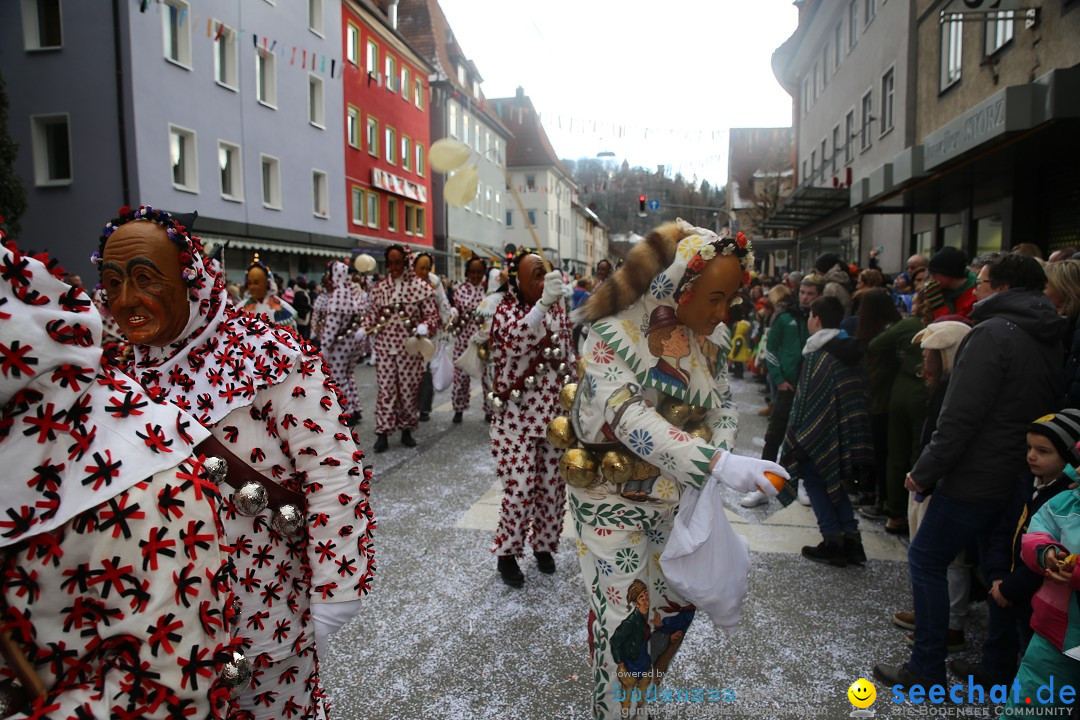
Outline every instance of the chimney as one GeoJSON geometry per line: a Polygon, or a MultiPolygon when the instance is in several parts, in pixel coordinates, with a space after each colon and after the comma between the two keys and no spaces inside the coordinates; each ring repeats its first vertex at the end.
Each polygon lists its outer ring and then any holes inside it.
{"type": "Polygon", "coordinates": [[[516,89],[516,98],[521,99],[525,97],[525,95],[524,90],[522,86],[518,86],[516,89]]]}
{"type": "Polygon", "coordinates": [[[398,26],[398,0],[389,0],[387,12],[389,21],[391,27],[396,30],[398,26]]]}

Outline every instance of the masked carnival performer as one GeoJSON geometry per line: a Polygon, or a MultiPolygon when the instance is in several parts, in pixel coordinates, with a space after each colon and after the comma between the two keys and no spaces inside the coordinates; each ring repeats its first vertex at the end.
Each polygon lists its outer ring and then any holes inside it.
{"type": "Polygon", "coordinates": [[[101,320],[84,291],[62,283],[39,258],[22,255],[13,243],[0,248],[0,345],[7,358],[0,373],[0,452],[4,465],[4,490],[0,508],[0,590],[6,650],[0,673],[0,696],[14,703],[4,716],[43,718],[225,718],[229,711],[230,692],[250,669],[232,636],[237,619],[230,552],[218,516],[221,495],[204,470],[204,459],[196,447],[210,435],[187,413],[146,393],[135,381],[102,363],[101,320]],[[13,698],[13,679],[24,691],[22,701],[13,698]]]}
{"type": "MultiPolygon", "coordinates": [[[[485,296],[484,280],[487,273],[486,265],[482,259],[473,256],[466,265],[466,281],[458,285],[454,292],[453,299],[454,306],[458,312],[459,322],[454,349],[454,360],[458,359],[468,348],[481,325],[483,319],[476,313],[485,296]]],[[[455,366],[453,378],[452,403],[454,412],[453,423],[462,422],[464,412],[470,406],[470,393],[471,377],[463,370],[455,366]]]]}
{"type": "Polygon", "coordinates": [[[361,464],[363,454],[341,422],[340,396],[317,352],[293,332],[232,308],[226,301],[221,266],[203,259],[201,242],[164,212],[141,206],[137,211],[126,208],[104,228],[96,259],[110,308],[131,346],[130,364],[124,368],[154,396],[167,399],[189,411],[257,480],[225,496],[224,528],[235,552],[242,617],[239,635],[255,671],[236,703],[246,718],[323,718],[326,710],[315,650],[324,651],[327,636],[359,611],[360,597],[368,592],[375,563],[371,539],[375,524],[367,501],[369,473],[361,464]]]}
{"type": "Polygon", "coordinates": [[[293,306],[280,297],[275,277],[270,268],[256,259],[248,269],[246,277],[246,294],[240,303],[246,313],[265,316],[275,324],[295,328],[297,313],[293,306]]]}
{"type": "Polygon", "coordinates": [[[493,386],[489,401],[492,407],[491,450],[503,488],[503,499],[492,551],[498,555],[497,568],[504,583],[518,588],[524,583],[524,576],[517,562],[528,539],[540,572],[555,573],[553,553],[557,552],[563,524],[566,485],[560,476],[558,465],[560,454],[546,438],[547,426],[558,413],[558,400],[563,384],[572,377],[574,362],[570,324],[562,302],[563,278],[558,270],[546,273],[543,260],[534,250],[521,249],[510,262],[508,286],[492,320],[490,334],[490,360],[493,371],[493,386]]]}
{"type": "Polygon", "coordinates": [[[725,375],[730,338],[724,323],[730,301],[746,283],[754,259],[746,237],[724,238],[679,220],[660,227],[636,246],[620,269],[579,309],[576,319],[589,325],[581,366],[582,373],[571,415],[572,431],[584,447],[569,449],[563,459],[568,471],[570,508],[579,540],[578,552],[589,605],[589,642],[594,679],[593,710],[595,718],[625,717],[633,700],[637,714],[645,714],[643,699],[650,684],[659,683],[692,618],[695,606],[673,590],[658,562],[667,544],[684,488],[702,489],[713,476],[732,487],[777,492],[764,473],[788,474],[777,464],[732,454],[738,417],[725,375]]]}
{"type": "Polygon", "coordinates": [[[366,306],[360,286],[351,280],[348,265],[339,261],[332,261],[329,266],[325,307],[319,320],[320,348],[330,367],[331,377],[342,391],[346,400],[347,424],[353,426],[361,420],[362,409],[355,379],[355,369],[365,345],[366,330],[362,327],[366,306]]]}
{"type": "Polygon", "coordinates": [[[439,318],[434,292],[430,284],[407,270],[409,252],[401,245],[392,245],[386,251],[387,276],[372,288],[365,327],[369,336],[374,336],[374,351],[376,355],[376,379],[378,388],[375,414],[377,439],[374,447],[375,453],[388,449],[388,435],[400,430],[402,446],[414,447],[416,442],[412,435],[419,422],[418,395],[426,361],[419,350],[419,341],[439,330],[439,318]]]}

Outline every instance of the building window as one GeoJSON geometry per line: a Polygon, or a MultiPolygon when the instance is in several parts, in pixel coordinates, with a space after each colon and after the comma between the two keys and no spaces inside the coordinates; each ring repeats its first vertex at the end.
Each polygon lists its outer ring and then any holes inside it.
{"type": "Polygon", "coordinates": [[[480,149],[480,123],[477,118],[472,124],[472,145],[479,153],[480,149]]]}
{"type": "Polygon", "coordinates": [[[817,175],[818,166],[817,165],[817,150],[815,149],[811,151],[809,168],[810,170],[810,178],[809,178],[812,182],[813,176],[817,175]]]}
{"type": "Polygon", "coordinates": [[[198,182],[196,148],[196,136],[194,131],[179,127],[170,125],[169,129],[170,143],[169,152],[173,186],[177,189],[192,192],[198,192],[198,182]]]}
{"type": "Polygon", "coordinates": [[[453,102],[448,102],[448,132],[451,137],[455,138],[459,138],[458,121],[458,105],[453,102]]]}
{"type": "Polygon", "coordinates": [[[218,24],[214,38],[214,67],[215,79],[218,84],[235,91],[238,85],[238,69],[237,38],[235,30],[223,24],[218,24]]]}
{"type": "Polygon", "coordinates": [[[399,80],[396,67],[396,59],[387,52],[384,62],[385,66],[385,80],[387,89],[393,92],[397,92],[398,88],[399,80]]]}
{"type": "Polygon", "coordinates": [[[349,21],[347,29],[347,45],[346,50],[347,56],[347,60],[354,65],[358,64],[359,59],[360,29],[349,21]]]}
{"type": "Polygon", "coordinates": [[[281,210],[281,186],[280,163],[277,158],[266,155],[261,155],[262,196],[263,206],[270,209],[281,210]]]}
{"type": "Polygon", "coordinates": [[[360,112],[355,106],[348,106],[347,111],[347,121],[346,125],[347,133],[347,142],[352,148],[360,149],[359,122],[360,112]]]}
{"type": "Polygon", "coordinates": [[[528,220],[530,225],[534,227],[536,226],[536,210],[527,210],[527,214],[528,220]]]}
{"type": "Polygon", "coordinates": [[[327,174],[324,171],[312,170],[312,188],[313,212],[317,217],[324,218],[328,217],[329,211],[329,199],[327,174]]]}
{"type": "Polygon", "coordinates": [[[492,199],[492,190],[490,186],[486,186],[485,189],[485,211],[487,216],[491,218],[493,214],[492,199]]]}
{"type": "Polygon", "coordinates": [[[493,154],[494,149],[490,130],[485,129],[484,133],[483,156],[489,160],[493,154]]]}
{"type": "Polygon", "coordinates": [[[379,194],[370,191],[366,193],[366,226],[378,229],[379,225],[379,194]]]}
{"type": "Polygon", "coordinates": [[[62,47],[62,28],[60,0],[22,0],[22,10],[24,41],[24,49],[29,50],[41,50],[58,49],[62,47]]]}
{"type": "Polygon", "coordinates": [[[241,151],[239,146],[220,140],[218,157],[220,174],[221,196],[227,200],[238,202],[243,202],[243,194],[241,151]]]}
{"type": "Polygon", "coordinates": [[[162,8],[164,54],[166,59],[190,69],[191,57],[191,19],[188,4],[182,0],[166,0],[162,8]]]}
{"type": "Polygon", "coordinates": [[[525,176],[525,185],[527,190],[532,191],[536,191],[536,180],[535,175],[529,174],[525,176]]]}
{"type": "Polygon", "coordinates": [[[828,155],[827,154],[827,138],[822,138],[820,145],[821,163],[820,167],[821,169],[821,178],[824,180],[828,155]]]}
{"type": "Polygon", "coordinates": [[[424,110],[424,102],[423,81],[420,77],[414,79],[413,100],[414,105],[420,110],[424,110]]]}
{"type": "Polygon", "coordinates": [[[36,186],[68,185],[73,180],[70,139],[69,120],[68,114],[31,116],[33,154],[36,186]]]}
{"type": "Polygon", "coordinates": [[[322,78],[313,74],[309,74],[309,120],[312,125],[321,128],[325,128],[324,87],[324,82],[322,78]]]}
{"type": "Polygon", "coordinates": [[[841,145],[840,125],[838,125],[833,128],[832,135],[832,142],[833,152],[831,158],[831,169],[835,175],[838,171],[838,161],[841,145]]]}
{"type": "Polygon", "coordinates": [[[360,225],[364,224],[363,214],[365,201],[364,198],[365,194],[363,190],[357,187],[353,187],[351,193],[351,214],[353,224],[360,225]]]}
{"type": "Polygon", "coordinates": [[[471,130],[470,129],[470,117],[467,112],[462,112],[462,140],[465,144],[469,144],[471,142],[470,137],[471,130]]]}
{"type": "Polygon", "coordinates": [[[417,175],[423,177],[426,171],[425,167],[424,148],[421,144],[417,143],[415,146],[415,171],[417,175]]]}
{"type": "Polygon", "coordinates": [[[391,164],[396,164],[396,141],[397,143],[396,130],[388,126],[384,128],[384,159],[391,164]]]}
{"type": "Polygon", "coordinates": [[[872,141],[870,129],[873,120],[872,113],[873,100],[872,95],[872,89],[862,97],[861,104],[862,121],[861,132],[860,151],[865,151],[871,147],[872,141]]]}
{"type": "Polygon", "coordinates": [[[414,209],[415,218],[414,225],[414,232],[417,237],[424,237],[426,232],[426,217],[425,208],[421,206],[416,206],[414,209]]]}
{"type": "Polygon", "coordinates": [[[854,156],[853,150],[855,137],[855,112],[853,108],[847,114],[845,120],[845,150],[844,155],[845,161],[845,165],[849,165],[853,162],[854,156]]]}
{"type": "Polygon", "coordinates": [[[257,83],[257,98],[258,102],[269,107],[276,108],[277,99],[276,90],[276,56],[265,49],[261,48],[257,50],[256,61],[257,83]]]}
{"type": "Polygon", "coordinates": [[[373,155],[378,156],[378,150],[379,144],[378,132],[379,128],[377,119],[369,115],[367,119],[367,124],[366,128],[368,152],[373,155]]]}
{"type": "Polygon", "coordinates": [[[406,170],[412,169],[412,155],[411,151],[412,145],[411,141],[407,136],[402,136],[401,141],[401,167],[406,170]]]}
{"type": "Polygon", "coordinates": [[[1014,31],[1014,14],[1011,10],[989,14],[986,19],[985,40],[985,55],[989,56],[1001,49],[1013,39],[1014,31]]]}
{"type": "Polygon", "coordinates": [[[838,71],[843,58],[842,33],[842,20],[836,24],[834,31],[833,49],[834,55],[834,64],[833,68],[834,72],[838,71]]]}
{"type": "Polygon", "coordinates": [[[494,211],[496,220],[498,220],[499,213],[501,209],[501,194],[496,190],[494,197],[494,211]]]}
{"type": "Polygon", "coordinates": [[[848,44],[849,52],[856,46],[858,38],[858,0],[850,0],[848,10],[848,44]]]}
{"type": "Polygon", "coordinates": [[[377,75],[378,73],[378,56],[379,52],[377,43],[371,40],[368,40],[366,48],[367,49],[366,58],[366,68],[369,73],[377,75]]]}
{"type": "Polygon", "coordinates": [[[466,70],[464,65],[458,64],[456,68],[457,79],[459,84],[462,88],[467,88],[467,79],[466,70]]]}
{"type": "Polygon", "coordinates": [[[804,116],[806,115],[811,105],[811,81],[809,77],[805,77],[803,81],[802,106],[802,111],[804,116]]]}
{"type": "Polygon", "coordinates": [[[408,100],[411,89],[410,72],[407,67],[402,67],[400,73],[400,91],[403,99],[408,100]]]}
{"type": "Polygon", "coordinates": [[[876,14],[876,0],[864,0],[864,6],[865,24],[868,26],[873,20],[876,14]]]}
{"type": "Polygon", "coordinates": [[[803,158],[802,165],[802,182],[807,182],[809,179],[809,173],[808,160],[803,158]]]}
{"type": "Polygon", "coordinates": [[[387,207],[387,229],[394,232],[398,232],[398,202],[396,198],[388,198],[387,207]]]}
{"type": "Polygon", "coordinates": [[[404,211],[405,218],[404,221],[404,231],[406,235],[413,235],[415,227],[415,219],[413,211],[415,206],[405,202],[404,211]]]}
{"type": "Polygon", "coordinates": [[[945,90],[960,80],[961,74],[962,39],[962,22],[949,21],[941,25],[941,68],[940,89],[945,90]]]}
{"type": "Polygon", "coordinates": [[[827,87],[828,82],[828,78],[830,74],[829,69],[830,55],[828,42],[826,42],[823,47],[821,62],[822,72],[822,88],[827,87]]]}
{"type": "Polygon", "coordinates": [[[324,31],[323,4],[323,0],[308,0],[308,17],[309,29],[321,37],[324,31]]]}
{"type": "Polygon", "coordinates": [[[883,135],[892,130],[894,121],[894,88],[895,84],[894,69],[890,69],[882,76],[881,87],[881,108],[880,133],[883,135]]]}
{"type": "Polygon", "coordinates": [[[512,227],[513,210],[507,210],[505,213],[505,224],[507,228],[512,227]]]}

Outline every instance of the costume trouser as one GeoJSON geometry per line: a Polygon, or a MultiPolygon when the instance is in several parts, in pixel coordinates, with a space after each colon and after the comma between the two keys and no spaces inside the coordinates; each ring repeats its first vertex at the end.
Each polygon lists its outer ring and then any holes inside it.
{"type": "Polygon", "coordinates": [[[377,434],[389,434],[399,430],[415,430],[419,423],[418,397],[421,379],[425,363],[421,355],[409,355],[403,352],[396,354],[382,352],[378,354],[376,365],[377,397],[375,427],[377,434]]]}
{"type": "MultiPolygon", "coordinates": [[[[462,412],[469,408],[470,400],[470,392],[471,378],[469,374],[455,366],[453,375],[452,394],[453,411],[462,412]]],[[[462,331],[455,339],[454,356],[455,361],[461,357],[468,348],[471,339],[462,331]]]]}
{"type": "Polygon", "coordinates": [[[264,653],[254,660],[251,683],[234,701],[234,709],[228,720],[325,720],[328,716],[328,702],[321,686],[315,650],[313,646],[300,655],[295,655],[276,661],[269,661],[264,653]]]}
{"type": "Polygon", "coordinates": [[[543,438],[526,437],[492,427],[490,433],[492,442],[491,451],[496,464],[496,473],[503,486],[503,499],[492,551],[499,555],[523,556],[526,537],[535,552],[557,552],[565,514],[566,487],[557,467],[563,451],[555,448],[543,438]]]}
{"type": "Polygon", "coordinates": [[[332,378],[341,390],[346,400],[346,413],[361,413],[362,409],[355,378],[355,371],[361,352],[363,342],[351,337],[335,340],[324,349],[324,355],[329,365],[332,378]]]}
{"type": "Polygon", "coordinates": [[[887,443],[888,447],[885,510],[888,517],[902,519],[906,517],[908,493],[904,486],[905,477],[919,457],[921,429],[927,413],[927,392],[924,384],[916,379],[907,380],[898,378],[891,392],[888,414],[887,443]]]}
{"type": "Polygon", "coordinates": [[[583,506],[571,501],[571,507],[578,536],[577,550],[589,605],[588,624],[589,652],[594,684],[592,703],[593,717],[599,720],[627,717],[645,717],[647,703],[655,700],[662,689],[658,687],[694,616],[694,609],[668,585],[659,561],[672,529],[673,516],[646,511],[639,513],[642,504],[623,502],[616,498],[608,505],[610,512],[606,518],[595,514],[598,502],[584,514],[583,506]],[[650,630],[646,639],[650,668],[645,675],[628,672],[624,656],[616,659],[612,641],[621,624],[638,611],[628,605],[628,593],[634,581],[641,581],[648,590],[650,601],[647,623],[650,630]],[[643,523],[631,519],[635,513],[648,515],[643,523]]]}
{"type": "Polygon", "coordinates": [[[786,431],[795,394],[794,390],[777,390],[774,402],[768,420],[767,428],[764,439],[764,447],[760,458],[771,461],[776,461],[786,431]]]}
{"type": "Polygon", "coordinates": [[[1066,655],[1047,639],[1035,632],[1028,646],[1015,678],[1020,686],[1019,692],[1014,692],[1014,685],[1009,686],[1007,707],[1011,713],[1008,717],[1024,717],[1024,710],[1039,708],[1073,708],[1074,702],[1062,702],[1060,692],[1062,686],[1080,687],[1080,662],[1066,655]],[[1028,697],[1032,700],[1030,704],[1025,702],[1028,697]]]}

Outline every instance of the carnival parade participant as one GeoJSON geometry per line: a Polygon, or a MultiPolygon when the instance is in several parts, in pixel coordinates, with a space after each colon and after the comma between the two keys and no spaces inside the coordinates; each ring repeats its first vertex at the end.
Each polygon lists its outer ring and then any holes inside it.
{"type": "Polygon", "coordinates": [[[418,397],[425,360],[416,348],[418,339],[426,338],[438,330],[439,324],[437,305],[431,285],[407,270],[409,252],[401,245],[392,245],[386,251],[387,276],[372,288],[365,326],[368,336],[374,336],[373,350],[376,354],[376,380],[378,389],[375,414],[377,439],[373,450],[380,453],[388,448],[388,434],[401,430],[401,444],[412,448],[417,444],[412,435],[419,422],[418,397]]]}
{"type": "Polygon", "coordinates": [[[276,324],[296,328],[297,311],[291,305],[279,296],[276,281],[270,268],[256,259],[249,268],[246,275],[246,294],[240,303],[245,312],[266,317],[276,324]]]}
{"type": "MultiPolygon", "coordinates": [[[[562,460],[569,470],[569,505],[579,539],[578,552],[589,605],[590,654],[594,676],[593,711],[596,718],[626,717],[630,702],[642,698],[649,683],[659,683],[692,620],[695,606],[673,589],[658,561],[670,538],[682,492],[707,486],[713,478],[745,493],[756,488],[773,495],[777,490],[764,473],[788,474],[776,463],[732,454],[738,418],[726,377],[731,335],[723,323],[731,301],[748,281],[753,262],[752,248],[744,235],[726,239],[681,221],[660,226],[635,247],[614,276],[579,310],[574,320],[590,324],[571,421],[583,449],[569,449],[562,460]]],[[[644,714],[643,698],[634,709],[644,714]]]]}
{"type": "Polygon", "coordinates": [[[210,435],[187,413],[150,395],[133,380],[103,364],[101,319],[82,290],[63,284],[40,259],[24,255],[12,244],[0,248],[0,348],[12,351],[0,375],[0,454],[4,459],[4,494],[0,506],[0,596],[6,644],[29,664],[23,665],[6,652],[6,667],[0,668],[0,693],[10,700],[8,685],[15,679],[32,700],[7,709],[22,718],[223,718],[228,714],[229,691],[250,667],[231,635],[236,624],[230,551],[217,515],[222,496],[208,477],[198,445],[210,435]]]}
{"type": "MultiPolygon", "coordinates": [[[[473,257],[466,264],[466,282],[460,283],[454,292],[453,299],[454,305],[459,314],[459,326],[455,341],[454,352],[454,359],[459,358],[467,349],[473,337],[480,328],[481,319],[476,313],[485,296],[484,281],[487,272],[486,265],[481,258],[473,257]]],[[[471,377],[460,368],[455,367],[453,379],[452,400],[454,413],[453,422],[458,423],[462,422],[464,411],[469,408],[471,377]]]]}
{"type": "MultiPolygon", "coordinates": [[[[432,271],[433,265],[433,257],[427,253],[420,253],[413,259],[413,269],[417,277],[430,285],[433,291],[438,310],[439,326],[441,330],[445,331],[452,326],[458,315],[458,310],[451,305],[445,289],[439,276],[432,271]]],[[[422,375],[418,403],[420,421],[425,422],[429,421],[434,397],[434,390],[433,381],[430,365],[425,363],[422,375]]],[[[452,342],[446,332],[439,335],[438,343],[452,342]]]]}
{"type": "Polygon", "coordinates": [[[490,335],[490,361],[493,370],[491,449],[503,487],[503,498],[492,551],[498,555],[498,572],[505,583],[519,588],[525,581],[517,562],[528,539],[540,572],[555,573],[553,553],[557,552],[563,524],[566,486],[558,471],[560,453],[546,438],[547,426],[558,413],[559,393],[576,360],[573,353],[570,322],[563,306],[563,279],[558,269],[545,273],[545,263],[535,251],[524,247],[510,260],[508,285],[492,320],[490,335]]]}
{"type": "Polygon", "coordinates": [[[146,207],[126,209],[105,226],[95,258],[109,305],[132,349],[127,371],[154,396],[166,399],[191,412],[226,450],[236,455],[255,480],[225,498],[224,525],[237,568],[242,625],[238,635],[255,668],[249,683],[237,699],[237,706],[248,718],[325,718],[326,704],[320,681],[316,649],[324,650],[327,636],[359,611],[360,598],[369,591],[375,564],[371,539],[375,525],[367,499],[369,474],[361,465],[363,455],[340,420],[342,410],[337,387],[331,381],[320,356],[293,332],[234,309],[226,301],[220,265],[203,260],[201,242],[164,212],[146,207]]]}
{"type": "Polygon", "coordinates": [[[353,426],[361,420],[362,409],[355,379],[355,368],[365,343],[366,330],[361,326],[366,307],[360,286],[351,280],[348,265],[339,261],[332,261],[329,266],[326,292],[319,297],[327,297],[319,322],[320,344],[321,350],[330,367],[331,377],[342,391],[346,400],[345,409],[349,416],[347,424],[353,426]]]}

